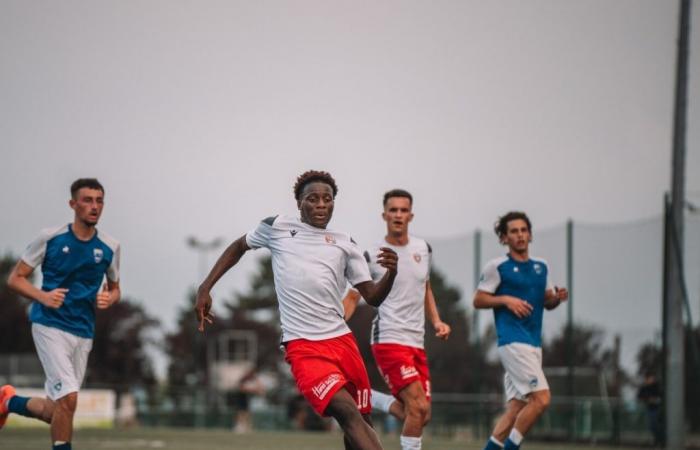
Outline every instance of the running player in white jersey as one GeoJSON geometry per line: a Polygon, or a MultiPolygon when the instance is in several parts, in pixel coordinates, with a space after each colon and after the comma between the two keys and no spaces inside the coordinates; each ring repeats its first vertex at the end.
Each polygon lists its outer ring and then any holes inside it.
{"type": "Polygon", "coordinates": [[[327,172],[307,171],[298,178],[293,190],[301,217],[276,216],[265,219],[253,230],[235,241],[226,249],[198,289],[196,308],[200,331],[204,330],[205,323],[212,321],[210,291],[219,278],[238,262],[249,249],[268,248],[271,252],[276,293],[279,303],[282,338],[286,351],[285,359],[289,363],[298,388],[318,414],[335,417],[344,432],[345,447],[349,449],[382,449],[379,439],[369,423],[371,407],[369,379],[355,340],[343,318],[342,296],[348,282],[361,292],[371,305],[379,306],[390,291],[397,272],[397,255],[392,249],[384,248],[379,249],[378,262],[388,271],[377,283],[373,282],[366,261],[355,243],[348,234],[326,228],[332,216],[337,188],[334,179],[327,172]]]}
{"type": "MultiPolygon", "coordinates": [[[[386,272],[374,256],[378,248],[387,247],[396,251],[399,257],[399,270],[391,292],[379,308],[372,324],[371,339],[372,351],[379,370],[390,389],[393,397],[372,390],[373,407],[390,413],[405,422],[400,439],[403,450],[420,450],[423,427],[429,422],[431,412],[430,401],[431,394],[430,377],[424,345],[425,316],[427,315],[439,338],[448,339],[452,329],[440,319],[429,280],[432,251],[426,241],[409,234],[408,227],[413,218],[411,193],[401,189],[395,189],[384,194],[382,216],[386,223],[387,233],[383,240],[365,254],[370,266],[372,277],[379,280],[386,272]]],[[[344,301],[346,320],[353,314],[361,295],[354,290],[350,290],[344,301]]]]}
{"type": "Polygon", "coordinates": [[[9,413],[14,413],[51,423],[51,437],[54,450],[70,450],[73,427],[73,418],[77,404],[78,394],[85,372],[94,334],[95,310],[108,308],[120,299],[119,276],[119,260],[120,248],[118,242],[105,233],[95,229],[103,209],[104,189],[95,178],[77,179],[72,185],[70,206],[74,211],[73,223],[43,231],[28,247],[8,278],[8,286],[21,295],[33,300],[29,318],[32,323],[32,336],[46,376],[45,387],[47,398],[29,398],[16,395],[13,387],[7,384],[0,389],[0,429],[4,425],[9,413]],[[30,276],[39,265],[42,272],[42,286],[39,290],[30,281],[30,276]]]}
{"type": "Polygon", "coordinates": [[[547,262],[529,256],[529,246],[532,236],[530,220],[524,212],[510,212],[499,218],[495,225],[495,232],[502,244],[508,246],[508,254],[490,261],[485,266],[473,302],[475,308],[493,309],[498,340],[498,353],[505,371],[504,381],[507,405],[505,413],[498,421],[484,450],[517,450],[526,434],[549,405],[551,396],[548,384],[542,369],[541,330],[544,309],[552,310],[568,298],[568,290],[551,285],[547,262]]]}

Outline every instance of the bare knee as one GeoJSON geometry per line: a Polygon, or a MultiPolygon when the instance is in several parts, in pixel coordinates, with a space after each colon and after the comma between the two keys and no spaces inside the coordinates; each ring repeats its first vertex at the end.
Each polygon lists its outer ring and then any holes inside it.
{"type": "Polygon", "coordinates": [[[75,393],[70,393],[63,397],[55,401],[55,411],[59,411],[63,414],[66,414],[71,416],[75,413],[77,406],[77,400],[78,396],[77,392],[73,392],[75,393]]]}
{"type": "Polygon", "coordinates": [[[429,401],[427,401],[427,407],[423,422],[425,427],[430,421],[432,417],[432,409],[429,401]]]}
{"type": "Polygon", "coordinates": [[[543,391],[539,391],[533,394],[532,401],[536,404],[538,409],[541,413],[545,411],[549,406],[551,402],[551,395],[549,390],[545,390],[543,391]]]}
{"type": "Polygon", "coordinates": [[[326,409],[325,413],[333,417],[344,430],[350,427],[358,425],[365,422],[365,420],[362,416],[357,408],[357,406],[352,400],[348,401],[344,398],[337,398],[341,396],[335,396],[331,401],[326,409]]]}
{"type": "Polygon", "coordinates": [[[430,405],[426,398],[414,398],[406,403],[407,414],[414,417],[422,422],[426,423],[426,419],[428,419],[430,414],[430,405]]]}

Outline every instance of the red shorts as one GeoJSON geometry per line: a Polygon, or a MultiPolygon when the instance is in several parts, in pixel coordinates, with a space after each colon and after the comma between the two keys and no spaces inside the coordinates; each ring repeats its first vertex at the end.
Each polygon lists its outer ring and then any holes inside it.
{"type": "Polygon", "coordinates": [[[391,391],[392,395],[398,398],[399,392],[404,388],[415,381],[420,381],[425,392],[426,396],[429,400],[431,396],[430,381],[430,377],[426,354],[423,349],[398,344],[386,343],[384,344],[381,343],[372,345],[372,350],[378,369],[391,391]]]}
{"type": "Polygon", "coordinates": [[[352,332],[344,335],[326,340],[314,341],[303,339],[296,339],[287,343],[285,359],[291,366],[291,370],[300,391],[318,414],[325,415],[325,411],[333,395],[344,387],[355,398],[360,414],[367,414],[371,413],[370,396],[370,384],[366,369],[352,332]]]}

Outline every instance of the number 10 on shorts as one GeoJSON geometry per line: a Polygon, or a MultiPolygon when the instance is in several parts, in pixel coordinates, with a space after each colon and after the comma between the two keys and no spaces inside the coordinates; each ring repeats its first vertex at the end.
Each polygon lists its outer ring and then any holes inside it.
{"type": "Polygon", "coordinates": [[[358,409],[362,409],[367,408],[369,401],[369,389],[361,389],[363,390],[358,389],[356,392],[357,392],[357,405],[358,409]]]}

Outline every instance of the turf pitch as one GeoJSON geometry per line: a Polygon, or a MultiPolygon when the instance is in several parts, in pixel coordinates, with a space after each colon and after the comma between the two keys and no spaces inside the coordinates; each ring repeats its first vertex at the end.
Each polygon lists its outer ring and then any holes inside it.
{"type": "MultiPolygon", "coordinates": [[[[300,450],[343,449],[342,436],[338,432],[320,433],[294,432],[255,432],[243,435],[238,435],[226,430],[217,429],[211,430],[134,428],[122,430],[76,429],[73,448],[77,450],[119,449],[130,450],[153,449],[202,450],[300,450]]],[[[50,448],[48,429],[12,429],[7,427],[0,431],[0,449],[15,450],[45,450],[50,448]]],[[[467,442],[452,438],[431,437],[424,438],[423,449],[428,450],[479,450],[483,448],[483,442],[467,442]]],[[[522,450],[582,449],[591,447],[587,445],[567,445],[559,443],[546,444],[533,442],[526,442],[522,450]]],[[[388,450],[398,450],[400,446],[397,436],[381,436],[383,447],[388,450]]],[[[599,450],[609,450],[616,447],[595,446],[599,450]]]]}

